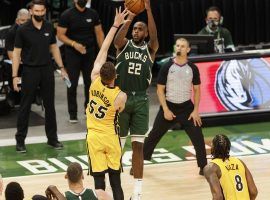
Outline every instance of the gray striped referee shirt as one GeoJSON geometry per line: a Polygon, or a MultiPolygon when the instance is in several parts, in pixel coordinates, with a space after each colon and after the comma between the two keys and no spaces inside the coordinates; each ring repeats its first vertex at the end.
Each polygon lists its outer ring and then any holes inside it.
{"type": "Polygon", "coordinates": [[[158,77],[158,84],[167,86],[166,87],[166,100],[168,101],[176,104],[183,103],[191,99],[192,89],[192,85],[198,85],[201,83],[200,78],[199,70],[198,70],[197,66],[190,62],[185,63],[187,64],[180,65],[176,64],[173,60],[174,59],[170,59],[160,70],[158,77]]]}

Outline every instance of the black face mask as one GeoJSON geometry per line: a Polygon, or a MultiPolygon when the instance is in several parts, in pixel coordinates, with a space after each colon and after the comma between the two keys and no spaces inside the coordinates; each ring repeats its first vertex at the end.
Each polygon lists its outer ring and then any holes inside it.
{"type": "Polygon", "coordinates": [[[77,3],[80,8],[85,8],[86,5],[88,0],[78,0],[77,3]]]}
{"type": "Polygon", "coordinates": [[[37,15],[33,15],[34,19],[38,22],[40,22],[44,20],[44,16],[46,15],[40,15],[42,16],[37,15]]]}

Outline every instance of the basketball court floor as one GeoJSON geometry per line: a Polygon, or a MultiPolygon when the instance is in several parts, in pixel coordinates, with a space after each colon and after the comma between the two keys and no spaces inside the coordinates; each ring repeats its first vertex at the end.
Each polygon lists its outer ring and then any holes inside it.
{"type": "MultiPolygon", "coordinates": [[[[30,199],[33,194],[43,194],[48,185],[56,185],[63,192],[69,188],[64,178],[65,170],[70,162],[80,162],[85,170],[84,185],[93,188],[93,181],[91,176],[87,176],[87,159],[84,140],[86,132],[84,111],[83,110],[83,90],[82,85],[78,87],[78,106],[79,111],[78,116],[79,120],[79,124],[69,124],[68,117],[66,97],[66,89],[63,81],[56,74],[56,107],[59,139],[63,142],[65,146],[64,150],[57,151],[47,146],[44,130],[44,113],[39,106],[33,105],[28,136],[26,140],[27,154],[22,154],[16,153],[14,135],[16,131],[16,111],[12,111],[11,115],[4,117],[0,117],[0,172],[4,178],[4,185],[11,181],[16,181],[20,183],[24,190],[26,199],[30,199]]],[[[186,134],[182,131],[171,131],[161,141],[155,151],[152,161],[145,163],[143,190],[143,199],[146,200],[183,200],[190,199],[194,200],[211,199],[211,195],[209,187],[204,177],[198,175],[199,170],[197,167],[194,155],[194,150],[186,134]]],[[[204,128],[203,130],[205,138],[207,151],[210,155],[210,144],[214,135],[220,133],[228,135],[232,143],[231,155],[239,156],[246,163],[253,175],[259,192],[257,200],[265,200],[269,199],[270,173],[270,122],[261,122],[252,124],[234,125],[204,128]]],[[[125,152],[123,156],[124,173],[122,175],[122,184],[125,195],[125,200],[129,198],[132,192],[133,183],[132,178],[129,174],[129,169],[131,165],[131,158],[130,143],[128,142],[125,148],[125,152]]],[[[151,104],[150,109],[150,126],[152,125],[158,108],[158,102],[155,91],[155,87],[151,86],[149,91],[151,104]]],[[[107,191],[111,192],[109,186],[107,191]]]]}

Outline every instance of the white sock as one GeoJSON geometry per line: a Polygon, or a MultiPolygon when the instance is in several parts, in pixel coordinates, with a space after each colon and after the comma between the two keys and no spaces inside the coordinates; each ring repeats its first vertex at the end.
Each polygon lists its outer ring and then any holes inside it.
{"type": "Polygon", "coordinates": [[[135,183],[134,181],[134,189],[133,194],[135,195],[142,194],[142,187],[143,179],[134,179],[135,183]]]}
{"type": "Polygon", "coordinates": [[[106,185],[105,189],[107,190],[107,189],[111,190],[112,189],[110,183],[108,172],[105,176],[105,187],[106,185]]]}
{"type": "Polygon", "coordinates": [[[123,150],[126,142],[126,138],[120,138],[120,141],[122,149],[123,150]]]}

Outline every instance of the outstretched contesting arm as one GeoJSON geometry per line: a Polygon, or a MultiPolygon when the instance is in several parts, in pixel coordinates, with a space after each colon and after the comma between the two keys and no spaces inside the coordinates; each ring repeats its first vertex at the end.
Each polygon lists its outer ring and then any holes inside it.
{"type": "Polygon", "coordinates": [[[127,34],[132,21],[134,19],[135,15],[135,14],[129,11],[128,12],[128,17],[126,21],[122,27],[120,29],[116,35],[114,41],[114,45],[117,50],[117,54],[122,50],[128,41],[128,39],[126,37],[127,34]]]}
{"type": "Polygon", "coordinates": [[[107,35],[104,41],[98,54],[94,63],[94,67],[91,74],[91,78],[92,82],[98,77],[100,73],[100,69],[107,59],[107,56],[108,50],[111,44],[115,34],[117,31],[120,25],[124,23],[125,22],[125,18],[129,12],[125,9],[122,13],[120,9],[116,9],[116,13],[113,25],[107,35]]]}

